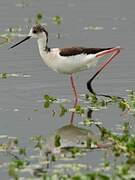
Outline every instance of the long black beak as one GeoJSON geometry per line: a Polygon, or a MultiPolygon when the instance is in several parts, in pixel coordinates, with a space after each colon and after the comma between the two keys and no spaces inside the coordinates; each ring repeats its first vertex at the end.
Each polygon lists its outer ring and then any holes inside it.
{"type": "Polygon", "coordinates": [[[31,38],[31,36],[28,36],[21,41],[14,45],[9,48],[10,49],[11,49],[17,46],[27,40],[31,38]]]}

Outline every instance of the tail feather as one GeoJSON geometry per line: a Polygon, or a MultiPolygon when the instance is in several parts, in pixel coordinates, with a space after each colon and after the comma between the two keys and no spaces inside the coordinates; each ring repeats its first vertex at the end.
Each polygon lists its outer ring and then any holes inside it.
{"type": "Polygon", "coordinates": [[[122,48],[119,47],[121,46],[118,46],[113,48],[97,53],[96,54],[96,58],[99,58],[104,56],[105,55],[113,53],[117,51],[118,52],[119,50],[119,53],[122,48]]]}

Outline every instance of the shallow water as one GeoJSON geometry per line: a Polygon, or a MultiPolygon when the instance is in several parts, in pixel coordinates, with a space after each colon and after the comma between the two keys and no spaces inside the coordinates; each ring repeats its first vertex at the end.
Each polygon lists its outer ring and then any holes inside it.
{"type": "MultiPolygon", "coordinates": [[[[97,92],[100,92],[113,95],[126,96],[126,89],[133,89],[135,80],[134,61],[134,52],[135,42],[134,38],[135,28],[134,18],[135,14],[134,8],[135,4],[134,0],[125,1],[127,0],[96,0],[92,1],[70,0],[66,1],[60,0],[51,0],[47,1],[41,0],[38,1],[34,0],[29,1],[22,8],[20,5],[21,1],[17,0],[6,0],[4,1],[0,1],[0,19],[1,25],[0,30],[2,33],[6,29],[18,25],[22,27],[24,33],[28,33],[26,18],[32,18],[34,22],[34,15],[40,12],[44,14],[43,22],[48,24],[50,38],[49,43],[51,47],[74,46],[72,45],[95,47],[110,47],[119,45],[124,48],[116,59],[108,67],[93,83],[93,85],[97,92]],[[63,20],[60,29],[62,35],[61,39],[57,39],[56,34],[58,30],[56,26],[52,21],[52,17],[57,15],[62,16],[63,20]],[[88,26],[97,27],[103,27],[98,30],[85,30],[88,26]]],[[[39,55],[36,41],[32,40],[12,50],[7,50],[10,45],[6,45],[0,48],[0,72],[15,73],[19,73],[30,76],[26,77],[10,77],[4,80],[0,78],[0,130],[0,134],[7,134],[11,136],[17,136],[23,141],[24,145],[28,143],[26,139],[35,134],[41,134],[46,135],[68,123],[70,116],[52,118],[50,110],[45,110],[42,102],[44,94],[49,94],[61,98],[66,98],[72,100],[69,81],[68,77],[65,75],[60,75],[52,71],[44,65],[39,55]],[[34,111],[34,109],[38,109],[38,111],[34,111]]],[[[105,127],[116,129],[116,125],[121,122],[120,112],[116,107],[112,107],[108,111],[104,110],[94,113],[94,119],[99,119],[103,122],[105,127]]],[[[96,70],[97,68],[76,74],[79,94],[87,93],[86,84],[90,77],[96,70]]],[[[94,151],[91,156],[89,153],[88,157],[92,159],[98,159],[97,155],[94,151]]],[[[81,118],[76,118],[75,123],[79,122],[81,118]]],[[[19,40],[19,38],[15,38],[15,42],[19,40]]]]}

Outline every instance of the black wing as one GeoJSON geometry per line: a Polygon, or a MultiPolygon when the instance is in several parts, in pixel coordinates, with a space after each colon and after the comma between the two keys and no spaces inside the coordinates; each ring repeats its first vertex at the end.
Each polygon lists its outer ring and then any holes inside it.
{"type": "Polygon", "coordinates": [[[91,54],[95,54],[106,50],[113,49],[111,48],[92,48],[78,47],[72,47],[70,48],[61,48],[59,54],[62,56],[72,56],[82,54],[88,54],[86,55],[91,54]]]}

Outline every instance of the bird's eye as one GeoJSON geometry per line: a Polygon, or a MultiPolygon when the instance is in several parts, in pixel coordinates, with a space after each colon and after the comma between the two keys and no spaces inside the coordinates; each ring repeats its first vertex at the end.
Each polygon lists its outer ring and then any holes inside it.
{"type": "Polygon", "coordinates": [[[36,34],[38,32],[35,30],[33,30],[33,33],[36,34]]]}

